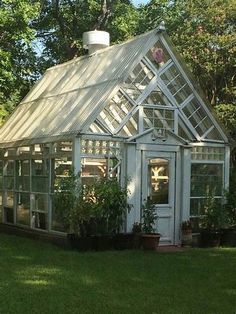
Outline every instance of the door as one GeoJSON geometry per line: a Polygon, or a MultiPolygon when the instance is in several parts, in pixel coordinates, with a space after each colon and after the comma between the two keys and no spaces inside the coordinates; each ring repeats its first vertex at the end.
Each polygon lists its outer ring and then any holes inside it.
{"type": "Polygon", "coordinates": [[[174,238],[175,232],[175,186],[176,182],[175,173],[175,153],[171,152],[152,152],[144,151],[143,154],[142,177],[142,204],[144,204],[148,197],[154,203],[157,211],[158,219],[156,225],[157,230],[161,235],[160,244],[167,245],[174,244],[175,240],[174,238]]]}

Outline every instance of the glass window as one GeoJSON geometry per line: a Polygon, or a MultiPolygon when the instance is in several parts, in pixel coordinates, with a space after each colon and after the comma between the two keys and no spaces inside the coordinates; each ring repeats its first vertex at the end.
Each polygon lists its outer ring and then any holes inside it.
{"type": "Polygon", "coordinates": [[[191,171],[191,207],[190,214],[193,216],[198,216],[203,214],[204,201],[206,200],[207,196],[212,196],[220,198],[222,197],[223,189],[223,164],[205,164],[199,163],[197,164],[192,164],[191,171]]]}
{"type": "Polygon", "coordinates": [[[3,186],[3,162],[4,161],[0,160],[0,190],[2,190],[3,186]]]}
{"type": "Polygon", "coordinates": [[[16,207],[16,222],[19,224],[30,226],[30,194],[28,193],[16,193],[16,202],[17,200],[16,207]]]}
{"type": "Polygon", "coordinates": [[[25,191],[29,191],[30,189],[30,161],[28,160],[17,160],[16,163],[16,189],[18,190],[25,191]]]}
{"type": "Polygon", "coordinates": [[[185,80],[175,65],[173,65],[170,67],[160,76],[162,80],[179,105],[185,100],[193,93],[185,80]]]}
{"type": "Polygon", "coordinates": [[[122,87],[129,96],[133,99],[137,99],[144,90],[149,84],[151,80],[154,76],[153,72],[147,67],[145,63],[141,61],[134,69],[130,74],[128,78],[125,82],[122,87]]]}
{"type": "Polygon", "coordinates": [[[182,109],[185,115],[188,119],[197,132],[200,136],[204,135],[204,134],[212,125],[212,123],[204,109],[203,109],[201,104],[195,99],[194,99],[191,101],[182,109]]]}
{"type": "Polygon", "coordinates": [[[2,221],[2,216],[3,210],[2,212],[3,207],[3,203],[2,200],[3,202],[2,191],[0,191],[0,224],[2,221]]]}
{"type": "Polygon", "coordinates": [[[13,190],[14,186],[14,161],[12,160],[7,160],[9,161],[5,161],[4,168],[4,185],[5,189],[9,190],[13,190]]]}
{"type": "Polygon", "coordinates": [[[104,108],[100,115],[104,123],[106,123],[106,126],[112,131],[118,127],[123,121],[123,120],[130,112],[133,109],[134,105],[128,101],[128,99],[119,91],[112,99],[108,105],[104,108]]]}
{"type": "Polygon", "coordinates": [[[162,66],[164,66],[167,61],[170,60],[170,56],[166,49],[161,42],[158,41],[148,52],[146,56],[147,58],[158,71],[162,66]]]}
{"type": "Polygon", "coordinates": [[[63,232],[67,232],[69,228],[68,213],[68,209],[67,207],[68,203],[66,199],[70,195],[66,195],[62,196],[62,194],[58,193],[57,195],[53,195],[52,200],[52,227],[51,225],[52,230],[63,232]]]}
{"type": "Polygon", "coordinates": [[[5,194],[4,211],[4,222],[9,223],[14,223],[14,196],[13,192],[9,191],[8,190],[5,194]]]}
{"type": "Polygon", "coordinates": [[[201,146],[196,146],[192,148],[192,159],[195,160],[219,160],[223,161],[225,157],[225,151],[224,147],[219,147],[201,146]]]}
{"type": "Polygon", "coordinates": [[[56,190],[58,189],[59,179],[60,181],[62,177],[64,181],[69,176],[72,170],[72,161],[70,157],[64,157],[59,158],[56,158],[52,160],[52,185],[55,191],[56,190]]]}
{"type": "Polygon", "coordinates": [[[43,159],[41,160],[32,160],[32,191],[35,192],[41,192],[48,193],[49,191],[49,160],[47,159],[43,159]]]}
{"type": "Polygon", "coordinates": [[[160,87],[156,87],[148,96],[145,100],[144,102],[148,104],[156,105],[161,106],[172,106],[170,102],[164,94],[159,88],[160,87]]]}
{"type": "Polygon", "coordinates": [[[168,204],[169,202],[169,161],[165,159],[157,158],[155,159],[150,159],[149,162],[149,180],[150,184],[149,189],[149,194],[151,201],[155,204],[168,204]]]}
{"type": "Polygon", "coordinates": [[[82,184],[92,184],[96,178],[105,178],[107,175],[107,159],[97,158],[82,158],[82,163],[81,161],[82,167],[82,171],[81,175],[82,179],[82,184]]]}
{"type": "Polygon", "coordinates": [[[48,227],[48,208],[49,204],[48,199],[48,195],[36,194],[31,194],[31,198],[32,212],[31,224],[32,228],[45,229],[49,228],[48,227]]]}
{"type": "Polygon", "coordinates": [[[146,108],[145,106],[144,111],[144,129],[149,129],[153,127],[157,129],[168,129],[174,131],[174,112],[175,111],[166,109],[146,108]]]}

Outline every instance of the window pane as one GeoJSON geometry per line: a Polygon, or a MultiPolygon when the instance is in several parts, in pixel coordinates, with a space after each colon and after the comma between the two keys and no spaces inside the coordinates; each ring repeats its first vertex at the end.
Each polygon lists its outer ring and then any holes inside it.
{"type": "Polygon", "coordinates": [[[223,180],[223,172],[222,165],[214,164],[192,164],[191,177],[191,196],[204,196],[209,195],[218,196],[222,196],[223,180]]]}
{"type": "Polygon", "coordinates": [[[17,190],[28,191],[30,190],[30,175],[29,177],[30,171],[30,164],[29,160],[19,160],[17,161],[16,162],[16,188],[17,190]]]}
{"type": "Polygon", "coordinates": [[[16,205],[17,211],[17,223],[19,224],[30,225],[30,194],[26,193],[18,193],[16,194],[17,202],[17,207],[16,205]]]}
{"type": "Polygon", "coordinates": [[[13,192],[7,191],[7,193],[5,195],[6,199],[5,197],[4,212],[4,222],[9,223],[14,223],[14,196],[13,192]]]}
{"type": "Polygon", "coordinates": [[[170,59],[170,55],[169,54],[163,45],[158,41],[148,52],[146,56],[147,58],[157,70],[161,67],[170,59]]]}
{"type": "Polygon", "coordinates": [[[48,214],[47,216],[49,203],[48,200],[48,195],[36,194],[32,194],[31,196],[32,214],[31,225],[33,228],[46,229],[48,228],[48,214]]]}
{"type": "Polygon", "coordinates": [[[3,185],[3,161],[0,160],[0,191],[2,189],[3,185]]]}
{"type": "Polygon", "coordinates": [[[68,210],[69,210],[64,202],[64,200],[66,204],[66,197],[69,197],[63,193],[65,197],[64,197],[59,193],[58,195],[54,195],[52,199],[52,230],[59,231],[63,232],[68,231],[69,226],[68,219],[68,210]]]}
{"type": "Polygon", "coordinates": [[[3,207],[1,206],[3,205],[2,200],[3,200],[2,195],[2,191],[0,191],[0,222],[2,222],[2,215],[3,211],[2,210],[3,207]]]}
{"type": "Polygon", "coordinates": [[[83,158],[82,161],[82,174],[81,172],[82,182],[84,184],[92,184],[96,178],[105,178],[107,175],[107,159],[102,159],[96,158],[98,159],[92,158],[83,158]]]}
{"type": "Polygon", "coordinates": [[[14,162],[13,160],[9,160],[5,162],[4,167],[3,174],[4,172],[4,185],[5,189],[12,190],[13,190],[14,186],[14,162]]]}
{"type": "Polygon", "coordinates": [[[45,193],[49,192],[49,161],[48,159],[45,159],[41,160],[33,160],[32,163],[32,191],[35,192],[45,192],[45,193]]]}
{"type": "Polygon", "coordinates": [[[168,160],[157,158],[159,159],[151,159],[149,162],[149,173],[150,181],[149,193],[151,201],[155,204],[168,204],[169,202],[169,164],[168,160]]]}

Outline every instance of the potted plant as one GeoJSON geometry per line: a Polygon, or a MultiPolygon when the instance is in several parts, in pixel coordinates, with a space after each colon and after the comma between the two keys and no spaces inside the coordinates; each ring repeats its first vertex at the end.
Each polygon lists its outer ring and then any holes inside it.
{"type": "Polygon", "coordinates": [[[182,245],[185,246],[191,246],[192,242],[192,228],[190,220],[185,220],[187,221],[183,221],[181,225],[181,237],[182,245]]]}
{"type": "Polygon", "coordinates": [[[206,247],[213,247],[220,246],[221,241],[222,229],[225,225],[226,221],[226,214],[224,206],[221,204],[221,200],[216,199],[212,196],[208,196],[206,200],[204,208],[204,215],[202,216],[201,223],[201,246],[206,247]]]}
{"type": "Polygon", "coordinates": [[[235,191],[236,186],[235,171],[232,171],[233,174],[231,178],[230,187],[225,196],[226,196],[226,202],[224,205],[227,217],[227,220],[226,227],[222,229],[222,234],[221,243],[223,246],[236,247],[236,189],[235,191]]]}
{"type": "Polygon", "coordinates": [[[133,248],[135,249],[139,249],[141,246],[142,227],[142,224],[138,222],[135,222],[133,225],[132,229],[133,239],[133,248]]]}
{"type": "Polygon", "coordinates": [[[158,217],[156,211],[155,204],[152,203],[150,199],[148,199],[144,205],[142,209],[142,233],[143,231],[142,238],[142,246],[144,250],[156,250],[159,244],[160,234],[156,232],[155,231],[155,227],[154,227],[158,217]]]}

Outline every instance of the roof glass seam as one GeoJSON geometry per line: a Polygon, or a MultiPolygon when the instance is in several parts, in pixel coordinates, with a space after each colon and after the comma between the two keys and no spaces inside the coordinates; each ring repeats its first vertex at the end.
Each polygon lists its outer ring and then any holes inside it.
{"type": "Polygon", "coordinates": [[[68,92],[59,93],[45,97],[41,97],[31,100],[27,102],[21,102],[20,105],[25,105],[29,103],[33,103],[39,101],[39,100],[43,100],[52,98],[56,98],[57,97],[66,95],[71,93],[80,91],[82,90],[107,84],[109,82],[115,82],[120,80],[121,78],[122,77],[117,77],[119,78],[111,79],[94,84],[89,85],[81,87],[72,90],[66,91],[68,92]]]}

